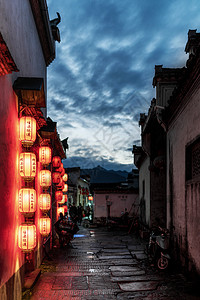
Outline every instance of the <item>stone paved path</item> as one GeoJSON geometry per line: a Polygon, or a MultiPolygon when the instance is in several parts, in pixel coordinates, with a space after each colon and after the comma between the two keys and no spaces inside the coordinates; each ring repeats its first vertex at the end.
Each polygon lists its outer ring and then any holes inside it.
{"type": "Polygon", "coordinates": [[[41,267],[42,273],[32,292],[31,300],[49,299],[102,300],[100,299],[109,300],[115,299],[122,300],[128,299],[141,300],[159,299],[164,300],[196,300],[200,298],[191,294],[190,284],[179,274],[174,274],[171,272],[163,273],[153,270],[147,263],[146,257],[144,253],[144,242],[129,235],[124,232],[107,232],[106,229],[87,229],[82,227],[77,236],[72,242],[72,246],[65,249],[54,248],[50,254],[52,260],[45,260],[41,267]]]}

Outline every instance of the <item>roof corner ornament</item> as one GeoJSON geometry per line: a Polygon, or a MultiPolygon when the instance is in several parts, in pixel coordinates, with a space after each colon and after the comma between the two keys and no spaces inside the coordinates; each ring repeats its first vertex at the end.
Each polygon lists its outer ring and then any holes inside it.
{"type": "Polygon", "coordinates": [[[57,26],[61,21],[61,17],[59,13],[57,11],[57,15],[58,17],[52,20],[50,20],[50,22],[52,33],[54,40],[59,42],[61,41],[60,36],[60,32],[58,27],[57,26]]]}

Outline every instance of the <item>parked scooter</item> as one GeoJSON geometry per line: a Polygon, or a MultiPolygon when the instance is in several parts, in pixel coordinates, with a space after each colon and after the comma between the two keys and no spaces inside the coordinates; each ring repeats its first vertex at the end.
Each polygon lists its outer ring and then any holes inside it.
{"type": "Polygon", "coordinates": [[[73,239],[75,234],[79,231],[79,228],[77,224],[76,225],[76,220],[69,220],[68,218],[64,218],[62,213],[60,214],[60,218],[55,224],[55,230],[59,237],[59,243],[61,248],[68,245],[73,239]]]}
{"type": "Polygon", "coordinates": [[[149,258],[158,268],[162,270],[167,269],[168,265],[169,265],[169,261],[171,258],[169,254],[169,231],[166,229],[162,228],[158,226],[158,227],[153,229],[150,234],[148,247],[147,248],[147,253],[149,258]]]}

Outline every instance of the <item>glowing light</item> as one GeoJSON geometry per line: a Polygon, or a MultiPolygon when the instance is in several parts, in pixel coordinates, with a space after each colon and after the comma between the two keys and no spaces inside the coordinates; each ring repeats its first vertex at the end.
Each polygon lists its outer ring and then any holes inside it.
{"type": "Polygon", "coordinates": [[[63,201],[62,200],[63,196],[63,192],[61,191],[56,191],[55,194],[55,198],[57,202],[63,201]]]}
{"type": "Polygon", "coordinates": [[[40,186],[44,189],[48,189],[49,187],[50,185],[51,187],[51,172],[48,170],[41,170],[40,173],[40,186]]]}
{"type": "Polygon", "coordinates": [[[20,155],[19,164],[20,174],[23,178],[25,181],[29,181],[33,180],[36,175],[36,157],[34,153],[21,153],[20,155]]]}
{"type": "Polygon", "coordinates": [[[46,146],[43,146],[39,148],[39,161],[43,164],[41,165],[45,165],[45,166],[49,164],[51,161],[51,148],[46,146]]]}
{"type": "Polygon", "coordinates": [[[33,118],[29,116],[25,116],[20,118],[20,135],[19,139],[23,145],[28,147],[32,146],[36,139],[36,120],[33,118]]]}
{"type": "Polygon", "coordinates": [[[59,172],[53,172],[52,176],[52,180],[54,184],[59,184],[61,180],[61,176],[59,172]]]}
{"type": "Polygon", "coordinates": [[[39,199],[39,208],[44,212],[50,210],[51,206],[51,198],[50,194],[44,193],[46,194],[40,194],[39,199]]]}
{"type": "Polygon", "coordinates": [[[62,178],[65,183],[68,179],[68,177],[67,173],[65,173],[62,178]]]}
{"type": "Polygon", "coordinates": [[[54,168],[59,168],[61,165],[61,158],[59,156],[55,156],[54,158],[53,156],[52,164],[54,168]]]}
{"type": "Polygon", "coordinates": [[[39,222],[39,226],[40,234],[43,236],[48,236],[51,231],[51,219],[47,217],[44,217],[40,218],[39,222]]]}
{"type": "Polygon", "coordinates": [[[63,192],[67,192],[68,190],[68,185],[66,184],[64,184],[64,188],[62,190],[63,192]]]}
{"type": "Polygon", "coordinates": [[[88,200],[93,201],[93,196],[89,196],[88,199],[88,200]]]}
{"type": "Polygon", "coordinates": [[[36,226],[32,224],[23,224],[19,226],[18,239],[18,245],[21,250],[25,252],[29,252],[33,250],[36,246],[36,226]]]}
{"type": "Polygon", "coordinates": [[[58,218],[61,212],[64,216],[64,207],[58,207],[57,210],[57,214],[58,218]]]}
{"type": "Polygon", "coordinates": [[[29,214],[33,214],[36,210],[36,191],[34,189],[28,188],[22,188],[24,189],[20,189],[19,194],[18,200],[19,204],[19,211],[22,213],[29,214]]]}

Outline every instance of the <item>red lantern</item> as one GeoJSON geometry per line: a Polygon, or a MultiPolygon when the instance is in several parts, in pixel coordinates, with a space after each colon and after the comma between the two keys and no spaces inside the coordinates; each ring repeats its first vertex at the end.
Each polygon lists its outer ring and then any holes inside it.
{"type": "Polygon", "coordinates": [[[44,217],[40,218],[39,222],[39,226],[40,234],[43,236],[48,236],[51,231],[51,219],[47,217],[44,217]]]}
{"type": "Polygon", "coordinates": [[[23,178],[25,181],[29,181],[33,180],[36,175],[36,157],[34,153],[22,153],[21,152],[19,161],[20,165],[19,167],[20,169],[20,174],[23,178]]]}
{"type": "Polygon", "coordinates": [[[61,158],[59,156],[55,156],[54,158],[53,156],[52,164],[54,168],[59,168],[61,165],[61,158]]]}
{"type": "Polygon", "coordinates": [[[57,217],[59,218],[60,213],[62,213],[64,217],[64,207],[58,207],[57,210],[57,217]]]}
{"type": "Polygon", "coordinates": [[[57,185],[57,189],[60,190],[62,190],[64,187],[64,183],[62,179],[62,177],[60,181],[57,185]]]}
{"type": "Polygon", "coordinates": [[[65,183],[68,179],[68,177],[67,173],[65,173],[62,178],[65,183]]]}
{"type": "Polygon", "coordinates": [[[65,195],[63,195],[62,200],[58,201],[59,204],[64,204],[65,202],[65,195]]]}
{"type": "Polygon", "coordinates": [[[64,213],[67,213],[68,209],[67,205],[62,206],[64,207],[64,213]]]}
{"type": "Polygon", "coordinates": [[[63,196],[63,192],[61,191],[56,191],[55,194],[55,198],[57,202],[63,201],[62,200],[63,196]]]}
{"type": "Polygon", "coordinates": [[[88,200],[93,201],[93,196],[89,196],[88,199],[88,200]]]}
{"type": "Polygon", "coordinates": [[[47,165],[51,162],[51,148],[46,146],[43,146],[39,148],[39,160],[42,164],[42,165],[46,166],[47,165]]]}
{"type": "Polygon", "coordinates": [[[52,176],[52,180],[54,184],[59,184],[61,180],[61,176],[59,172],[53,172],[52,176]]]}
{"type": "Polygon", "coordinates": [[[19,194],[19,199],[18,197],[19,203],[19,211],[24,214],[27,214],[32,215],[36,210],[36,191],[34,189],[28,188],[22,188],[24,189],[20,189],[19,194]]]}
{"type": "Polygon", "coordinates": [[[32,224],[31,224],[26,223],[19,226],[18,237],[18,245],[20,249],[24,252],[31,252],[36,246],[36,226],[32,224]]]}
{"type": "Polygon", "coordinates": [[[25,116],[20,118],[20,135],[19,140],[21,141],[22,145],[29,147],[32,146],[36,139],[36,120],[33,118],[29,116],[25,116]]]}
{"type": "Polygon", "coordinates": [[[44,212],[48,211],[49,209],[50,211],[51,205],[51,198],[50,194],[44,193],[46,194],[40,194],[39,199],[39,208],[44,212]]]}
{"type": "Polygon", "coordinates": [[[64,188],[62,190],[63,192],[67,192],[68,190],[68,185],[66,184],[64,184],[64,188]]]}
{"type": "Polygon", "coordinates": [[[51,172],[48,170],[41,170],[40,173],[40,186],[44,189],[48,189],[49,187],[50,185],[51,187],[51,172]]]}

